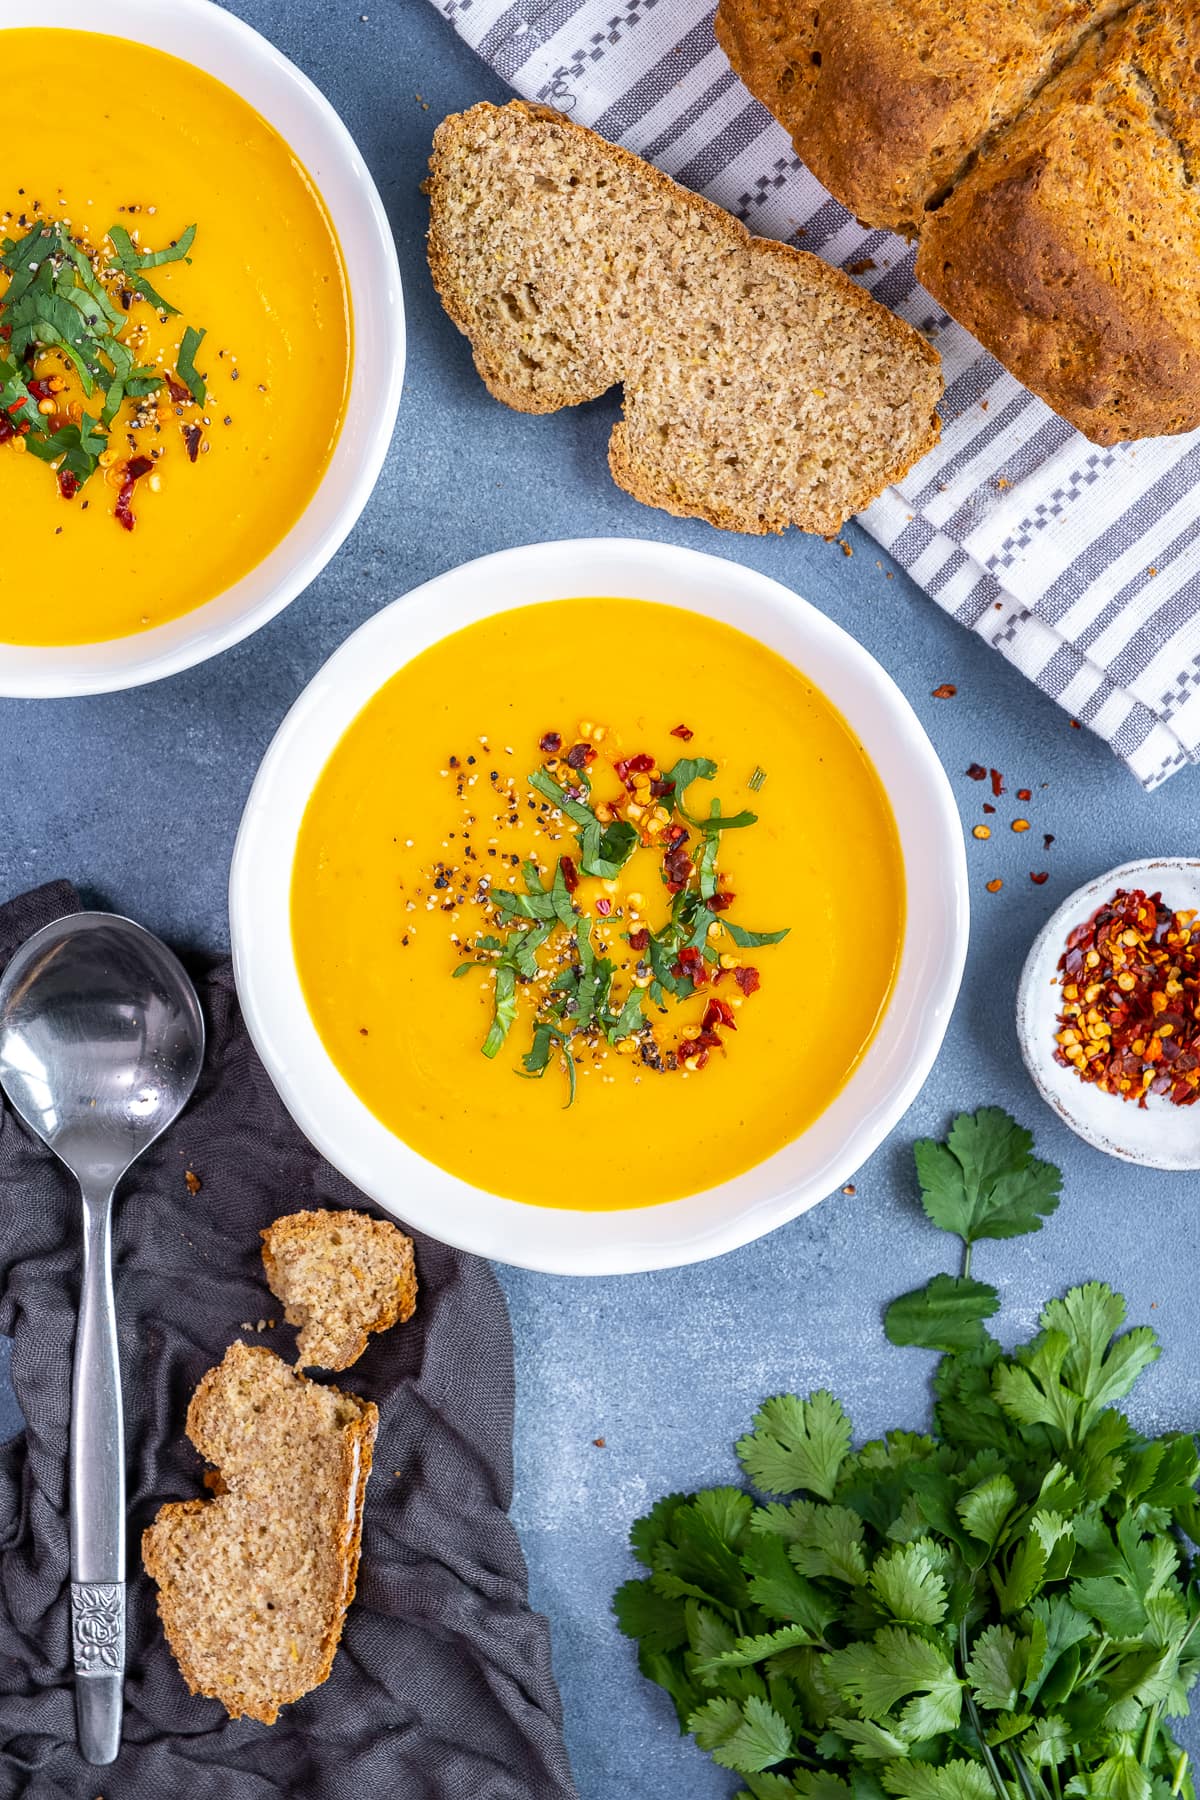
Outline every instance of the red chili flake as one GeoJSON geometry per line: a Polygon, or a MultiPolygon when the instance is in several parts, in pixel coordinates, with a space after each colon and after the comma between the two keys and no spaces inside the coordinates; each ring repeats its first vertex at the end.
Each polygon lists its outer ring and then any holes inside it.
{"type": "Polygon", "coordinates": [[[73,499],[79,490],[80,484],[79,478],[75,474],[68,470],[60,468],[57,474],[57,479],[60,493],[62,498],[69,501],[73,499]]]}
{"type": "Polygon", "coordinates": [[[1145,1106],[1148,1092],[1164,1095],[1177,1105],[1193,1105],[1200,1096],[1200,935],[1195,912],[1171,912],[1158,893],[1120,889],[1084,923],[1071,931],[1058,964],[1062,996],[1055,1042],[1055,1058],[1101,1089],[1145,1106]]]}
{"type": "Polygon", "coordinates": [[[1021,788],[1017,790],[1017,798],[1024,803],[1030,801],[1032,797],[1032,790],[1025,788],[1021,788]]]}
{"type": "Polygon", "coordinates": [[[982,806],[982,809],[985,814],[995,814],[996,808],[993,804],[985,802],[982,806]]]}
{"type": "Polygon", "coordinates": [[[133,531],[137,519],[130,508],[137,481],[152,470],[154,462],[147,456],[137,456],[130,459],[124,466],[123,478],[114,510],[115,516],[126,530],[133,531]]]}
{"type": "Polygon", "coordinates": [[[1030,872],[1030,879],[1032,883],[1039,886],[1044,884],[1048,879],[1048,871],[1042,872],[1030,872]]]}
{"type": "Polygon", "coordinates": [[[648,774],[655,766],[653,757],[645,753],[639,753],[626,761],[626,773],[634,775],[639,774],[648,774]]]}
{"type": "Polygon", "coordinates": [[[975,781],[981,781],[987,778],[987,770],[984,766],[977,763],[972,763],[965,772],[967,777],[975,781]]]}
{"type": "Polygon", "coordinates": [[[202,431],[199,425],[194,423],[183,426],[183,436],[186,450],[189,460],[193,463],[197,462],[202,440],[202,431]]]}
{"type": "Polygon", "coordinates": [[[727,910],[737,897],[735,893],[728,891],[719,891],[706,900],[706,907],[712,913],[717,914],[727,910]]]}
{"type": "Polygon", "coordinates": [[[612,907],[612,903],[610,899],[603,897],[596,900],[596,911],[600,916],[607,917],[611,913],[612,907]]]}
{"type": "Polygon", "coordinates": [[[539,748],[544,752],[550,754],[557,754],[562,748],[562,738],[560,733],[556,731],[547,731],[539,741],[539,748]]]}
{"type": "Polygon", "coordinates": [[[668,841],[672,844],[676,844],[687,837],[686,831],[682,826],[676,825],[672,825],[665,834],[668,841]]]}
{"type": "Polygon", "coordinates": [[[951,683],[944,683],[932,690],[932,697],[939,699],[945,699],[953,697],[957,694],[957,689],[955,685],[951,683]]]}
{"type": "Polygon", "coordinates": [[[168,389],[171,399],[177,406],[188,403],[192,398],[190,391],[185,385],[169,374],[165,378],[165,383],[168,389]]]}
{"type": "Polygon", "coordinates": [[[733,971],[735,980],[745,995],[749,996],[758,990],[761,985],[760,975],[756,967],[750,966],[742,966],[733,971]]]}
{"type": "Polygon", "coordinates": [[[565,759],[569,767],[575,770],[582,770],[595,760],[596,752],[592,744],[580,741],[574,744],[568,752],[565,759]]]}
{"type": "Polygon", "coordinates": [[[4,444],[17,435],[15,427],[6,412],[0,412],[0,445],[4,444]]]}
{"type": "Polygon", "coordinates": [[[26,385],[32,398],[39,402],[53,398],[52,392],[47,379],[32,377],[27,380],[26,385]]]}
{"type": "Polygon", "coordinates": [[[670,735],[684,741],[691,741],[694,736],[693,732],[686,724],[680,723],[671,729],[670,735]]]}
{"type": "Polygon", "coordinates": [[[1006,792],[1002,775],[997,769],[991,768],[989,772],[993,796],[998,799],[1006,792]]]}
{"type": "Polygon", "coordinates": [[[1071,728],[1078,730],[1082,728],[1079,720],[1072,718],[1069,722],[1071,728]]]}
{"type": "Polygon", "coordinates": [[[1043,840],[1045,849],[1047,849],[1056,841],[1054,834],[1044,834],[1043,840]]]}
{"type": "Polygon", "coordinates": [[[669,850],[664,859],[664,872],[667,878],[668,884],[676,884],[677,888],[682,888],[690,879],[694,871],[694,865],[688,853],[686,842],[677,844],[669,850]]]}
{"type": "Polygon", "coordinates": [[[651,781],[650,788],[650,793],[653,798],[660,799],[675,793],[675,783],[662,778],[656,778],[651,781]]]}
{"type": "Polygon", "coordinates": [[[696,1069],[700,1069],[704,1067],[709,1059],[708,1052],[697,1039],[686,1039],[680,1042],[677,1052],[677,1059],[679,1064],[694,1061],[696,1069]]]}
{"type": "Polygon", "coordinates": [[[579,873],[574,860],[566,855],[559,858],[559,865],[563,874],[564,884],[569,893],[575,893],[579,883],[579,873]]]}
{"type": "Polygon", "coordinates": [[[619,759],[614,762],[614,769],[619,779],[624,781],[629,771],[629,765],[627,760],[623,759],[619,759]]]}
{"type": "Polygon", "coordinates": [[[711,1030],[721,1025],[733,1030],[737,1029],[736,1011],[731,1004],[714,996],[709,1001],[704,1015],[703,1026],[705,1030],[711,1030]]]}
{"type": "Polygon", "coordinates": [[[649,933],[647,928],[640,928],[629,934],[628,941],[631,949],[637,952],[641,952],[647,948],[649,939],[649,933]]]}

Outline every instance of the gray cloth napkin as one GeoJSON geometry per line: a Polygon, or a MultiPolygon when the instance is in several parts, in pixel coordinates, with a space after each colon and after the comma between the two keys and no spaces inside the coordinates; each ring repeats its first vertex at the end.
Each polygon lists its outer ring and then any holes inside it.
{"type": "Polygon", "coordinates": [[[1102,737],[1148,788],[1200,758],[1200,433],[1102,449],[1091,444],[1025,390],[940,309],[914,278],[912,248],[886,232],[862,227],[822,188],[795,155],[787,135],[736,77],[713,35],[712,0],[432,0],[453,27],[517,93],[552,106],[652,161],[686,186],[709,195],[759,235],[785,239],[840,267],[928,336],[942,354],[946,380],[941,444],[862,515],[861,523],[947,612],[978,633],[1071,714],[1102,737]]]}
{"type": "MultiPolygon", "coordinates": [[[[28,1430],[0,1451],[0,1800],[414,1800],[574,1800],[544,1619],[528,1610],[526,1567],[510,1520],[513,1368],[506,1303],[487,1264],[418,1235],[419,1307],[412,1323],[372,1338],[361,1361],[335,1379],[380,1405],[380,1429],[367,1496],[358,1590],[330,1679],[268,1726],[229,1719],[218,1702],[190,1696],[161,1636],[153,1587],[140,1568],[140,1534],[163,1501],[200,1496],[203,1465],[182,1432],[194,1384],[238,1335],[295,1359],[292,1329],[244,1330],[283,1311],[264,1284],[258,1230],[291,1209],[367,1204],[301,1137],[253,1051],[240,1017],[229,964],[219,964],[199,983],[210,1042],[198,1092],[176,1127],[144,1156],[120,1186],[115,1218],[116,1289],[125,1404],[130,1527],[126,1711],[124,1747],[111,1769],[90,1769],[75,1753],[69,1646],[66,1490],[70,1370],[78,1279],[78,1203],[71,1179],[7,1109],[0,1117],[0,1330],[13,1338],[12,1379],[28,1430]],[[202,1184],[190,1194],[185,1170],[202,1184]]],[[[73,888],[57,882],[0,907],[0,965],[40,925],[80,906],[73,888]]]]}

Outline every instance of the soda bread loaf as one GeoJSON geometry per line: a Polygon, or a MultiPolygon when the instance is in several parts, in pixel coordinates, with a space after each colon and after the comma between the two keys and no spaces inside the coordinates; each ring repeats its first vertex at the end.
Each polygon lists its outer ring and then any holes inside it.
{"type": "Polygon", "coordinates": [[[790,131],[798,153],[823,183],[865,223],[920,237],[917,274],[933,296],[1033,391],[1097,443],[1191,430],[1200,420],[1200,3],[1183,0],[894,0],[720,0],[716,31],[737,72],[790,131]]]}
{"type": "Polygon", "coordinates": [[[358,1574],[364,1496],[379,1416],[374,1404],[310,1381],[266,1349],[236,1342],[198,1384],[187,1414],[187,1433],[200,1455],[216,1467],[213,1498],[165,1504],[143,1536],[143,1565],[158,1587],[158,1608],[167,1639],[190,1690],[219,1700],[234,1719],[246,1715],[271,1725],[281,1709],[325,1681],[330,1671],[358,1574]]]}
{"type": "Polygon", "coordinates": [[[617,482],[644,503],[742,532],[782,531],[789,523],[830,536],[933,446],[939,431],[940,359],[920,335],[819,259],[771,240],[753,238],[738,221],[630,154],[546,108],[515,102],[501,108],[484,103],[442,122],[431,160],[429,262],[444,308],[470,341],[481,377],[495,396],[521,412],[540,413],[583,402],[624,384],[624,416],[610,437],[610,467],[617,482]]]}
{"type": "Polygon", "coordinates": [[[263,1260],[270,1288],[284,1304],[286,1322],[299,1326],[298,1365],[342,1371],[356,1361],[366,1347],[368,1336],[411,1318],[415,1307],[417,1288],[412,1241],[394,1225],[359,1212],[315,1210],[283,1216],[261,1233],[263,1260]]]}

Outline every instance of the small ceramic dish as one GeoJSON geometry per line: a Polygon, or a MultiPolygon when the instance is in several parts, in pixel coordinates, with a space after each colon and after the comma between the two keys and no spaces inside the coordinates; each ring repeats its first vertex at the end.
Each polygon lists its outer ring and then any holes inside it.
{"type": "Polygon", "coordinates": [[[602,539],[539,544],[495,554],[452,570],[374,615],[318,672],[282,724],[257,774],[239,830],[230,879],[231,938],[239,997],[255,1045],[292,1115],[325,1156],[362,1190],[403,1221],[454,1245],[519,1265],[567,1275],[621,1273],[689,1263],[735,1248],[793,1218],[845,1183],[892,1129],[924,1083],[940,1047],[958,991],[969,932],[966,867],[959,815],[945,774],[914,712],[888,675],[854,639],[778,582],[736,563],[677,547],[638,540],[602,539]],[[297,839],[309,797],[341,735],[389,677],[423,650],[488,613],[593,594],[640,598],[721,620],[751,635],[802,670],[842,714],[885,779],[900,838],[908,893],[897,985],[874,1038],[844,1087],[810,1128],[743,1174],[684,1199],[631,1209],[585,1210],[528,1205],[481,1190],[421,1157],[369,1111],[331,1059],[308,1012],[291,942],[291,882],[297,839]]]}
{"type": "Polygon", "coordinates": [[[1055,1060],[1055,1035],[1059,1004],[1058,963],[1071,930],[1088,920],[1120,888],[1162,892],[1164,903],[1173,910],[1200,909],[1200,859],[1150,858],[1119,866],[1073,892],[1049,919],[1032,946],[1018,988],[1017,1027],[1022,1056],[1041,1096],[1076,1134],[1104,1153],[1152,1168],[1177,1171],[1200,1169],[1200,1106],[1177,1106],[1164,1096],[1148,1095],[1145,1106],[1124,1100],[1080,1079],[1072,1068],[1055,1060]]]}
{"type": "Polygon", "coordinates": [[[84,30],[132,40],[181,59],[233,89],[279,133],[319,189],[338,237],[351,298],[353,329],[351,384],[337,442],[316,492],[300,517],[259,564],[211,600],[157,627],[109,641],[42,647],[0,642],[0,696],[61,697],[123,689],[168,676],[221,652],[258,629],[300,594],[331,560],[363,510],[381,469],[394,429],[403,378],[405,337],[401,283],[393,236],[372,177],[340,117],[314,84],[257,32],[212,0],[113,0],[100,11],[88,0],[5,0],[0,12],[0,46],[6,29],[32,26],[84,30]]]}

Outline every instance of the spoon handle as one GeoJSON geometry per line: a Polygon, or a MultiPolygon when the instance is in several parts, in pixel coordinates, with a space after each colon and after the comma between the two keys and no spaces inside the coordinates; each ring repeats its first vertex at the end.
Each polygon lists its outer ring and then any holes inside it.
{"type": "Polygon", "coordinates": [[[81,1182],[83,1205],[83,1258],[80,1303],[74,1351],[70,1459],[71,1604],[78,1744],[88,1763],[105,1764],[116,1758],[120,1743],[125,1642],[125,1481],[122,1408],[111,1263],[112,1183],[81,1182]]]}

